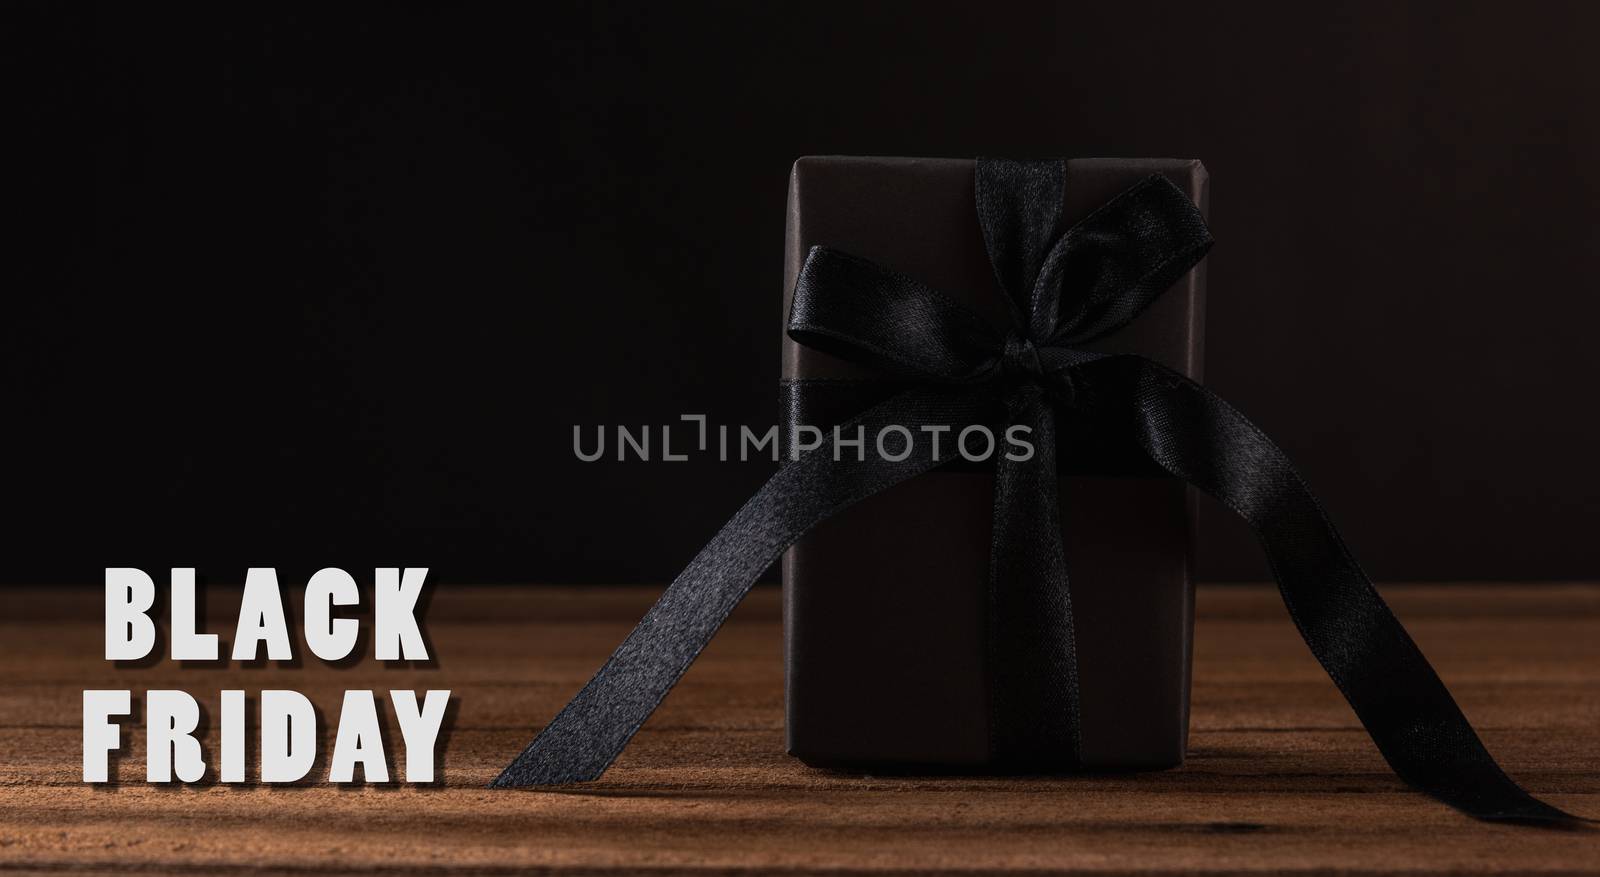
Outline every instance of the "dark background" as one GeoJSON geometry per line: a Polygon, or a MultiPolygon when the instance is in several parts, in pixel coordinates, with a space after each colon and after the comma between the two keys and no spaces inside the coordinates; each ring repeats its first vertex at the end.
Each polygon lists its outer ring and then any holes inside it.
{"type": "MultiPolygon", "coordinates": [[[[483,6],[9,7],[8,212],[26,228],[8,236],[4,358],[4,581],[98,583],[105,565],[196,566],[215,579],[237,579],[250,564],[303,573],[319,566],[430,565],[434,580],[606,582],[669,580],[769,472],[771,463],[577,463],[571,452],[572,425],[655,423],[698,411],[717,423],[767,425],[775,421],[783,215],[788,167],[801,154],[1167,156],[1203,158],[1214,180],[1207,382],[1253,417],[1296,458],[1372,574],[1385,580],[1595,577],[1600,425],[1595,406],[1600,177],[1600,3],[1000,3],[974,4],[536,4],[505,11],[483,6]]],[[[1200,529],[1204,578],[1262,577],[1265,571],[1245,530],[1209,506],[1200,529]]]]}

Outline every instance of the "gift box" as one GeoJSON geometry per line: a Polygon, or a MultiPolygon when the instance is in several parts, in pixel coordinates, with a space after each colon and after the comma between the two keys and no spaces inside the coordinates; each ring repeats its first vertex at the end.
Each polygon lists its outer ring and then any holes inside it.
{"type": "Polygon", "coordinates": [[[1294,626],[1399,778],[1480,820],[1575,827],[1585,821],[1529,795],[1496,764],[1430,664],[1389,608],[1288,456],[1234,406],[1198,382],[1204,258],[1214,242],[1205,221],[1206,174],[1198,162],[1160,160],[942,160],[821,158],[798,161],[791,174],[783,391],[786,461],[684,568],[593,677],[492,783],[504,787],[555,785],[597,779],[618,757],[765,570],[781,559],[784,569],[789,750],[810,764],[852,768],[1040,773],[1173,766],[1184,758],[1191,651],[1190,486],[1210,495],[1256,532],[1294,626]]]}
{"type": "MultiPolygon", "coordinates": [[[[994,468],[960,461],[890,488],[839,513],[804,536],[783,557],[787,738],[789,752],[810,765],[847,768],[974,769],[994,766],[988,705],[997,674],[1028,669],[994,667],[988,607],[994,468]]],[[[1059,448],[1061,523],[1070,587],[1081,715],[1079,766],[1090,769],[1158,769],[1182,762],[1187,737],[1192,629],[1191,534],[1195,500],[1184,482],[1153,470],[1141,457],[1085,443],[1068,422],[1061,427],[1059,448]]],[[[973,160],[807,156],[794,163],[789,187],[783,317],[787,322],[798,273],[814,245],[843,251],[916,279],[1003,325],[1009,306],[991,267],[975,204],[973,160]]],[[[783,424],[787,445],[803,423],[827,430],[899,389],[893,379],[786,337],[782,340],[783,424]]],[[[1198,380],[1202,362],[1204,271],[1197,266],[1126,327],[1090,346],[1095,350],[1137,353],[1198,380]]],[[[1065,162],[1061,225],[1070,225],[1153,173],[1172,181],[1204,212],[1209,178],[1199,161],[1159,159],[1076,159],[1065,162]]]]}

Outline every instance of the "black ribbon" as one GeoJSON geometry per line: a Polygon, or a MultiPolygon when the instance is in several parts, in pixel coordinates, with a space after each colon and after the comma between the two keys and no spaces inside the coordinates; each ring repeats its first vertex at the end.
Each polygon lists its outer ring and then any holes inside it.
{"type": "Polygon", "coordinates": [[[812,248],[797,280],[788,332],[795,341],[908,379],[911,386],[838,427],[847,435],[902,425],[913,438],[905,458],[835,456],[825,445],[782,467],[694,559],[583,689],[492,784],[507,788],[594,780],[610,765],[765,569],[810,528],[857,501],[952,460],[934,453],[932,427],[948,427],[947,436],[974,424],[1030,427],[1034,455],[1024,461],[997,454],[990,570],[991,761],[1000,769],[1067,770],[1079,764],[1079,707],[1070,592],[1059,522],[1057,435],[1063,422],[1069,431],[1132,442],[1159,467],[1216,498],[1254,527],[1299,632],[1399,776],[1418,789],[1479,819],[1550,823],[1583,821],[1533,798],[1500,770],[1429,664],[1356,563],[1323,509],[1280,449],[1226,402],[1187,378],[1143,357],[1087,352],[1081,346],[1121,328],[1204,257],[1213,241],[1198,210],[1176,186],[1156,175],[1134,186],[1067,230],[1060,231],[1064,163],[980,160],[976,170],[977,211],[996,277],[1012,305],[1012,325],[1004,332],[932,288],[868,261],[824,247],[812,248]]]}

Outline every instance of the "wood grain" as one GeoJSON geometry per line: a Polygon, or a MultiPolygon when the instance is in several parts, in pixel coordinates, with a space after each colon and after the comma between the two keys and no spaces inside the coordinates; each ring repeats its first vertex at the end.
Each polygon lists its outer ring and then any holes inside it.
{"type": "MultiPolygon", "coordinates": [[[[566,791],[491,792],[482,787],[584,681],[652,600],[658,589],[444,588],[434,595],[427,622],[437,666],[393,669],[369,659],[335,669],[309,657],[300,667],[118,667],[102,661],[99,590],[12,590],[0,596],[0,870],[215,873],[612,871],[699,874],[764,870],[803,873],[1058,871],[1141,874],[1206,872],[1600,874],[1600,832],[1521,829],[1477,823],[1407,790],[1394,778],[1300,641],[1271,588],[1218,586],[1200,591],[1191,757],[1183,768],[1159,773],[1042,778],[864,776],[811,770],[783,754],[781,628],[776,588],[755,592],[602,782],[566,791]],[[118,785],[94,788],[80,782],[82,689],[189,690],[216,712],[219,689],[298,688],[336,719],[343,689],[450,688],[456,704],[442,754],[443,782],[436,786],[154,786],[143,783],[143,729],[126,728],[118,785]]],[[[1393,586],[1384,591],[1506,768],[1532,790],[1570,811],[1600,816],[1600,585],[1393,586]]],[[[228,638],[236,594],[210,599],[207,629],[228,638]]]]}

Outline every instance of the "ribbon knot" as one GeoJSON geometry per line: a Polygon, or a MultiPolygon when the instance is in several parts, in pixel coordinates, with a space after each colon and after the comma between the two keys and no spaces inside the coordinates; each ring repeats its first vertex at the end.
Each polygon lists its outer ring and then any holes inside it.
{"type": "Polygon", "coordinates": [[[1001,358],[1002,374],[1015,379],[1040,380],[1045,372],[1037,349],[1033,342],[1020,332],[1014,330],[1006,335],[1001,358]]]}

